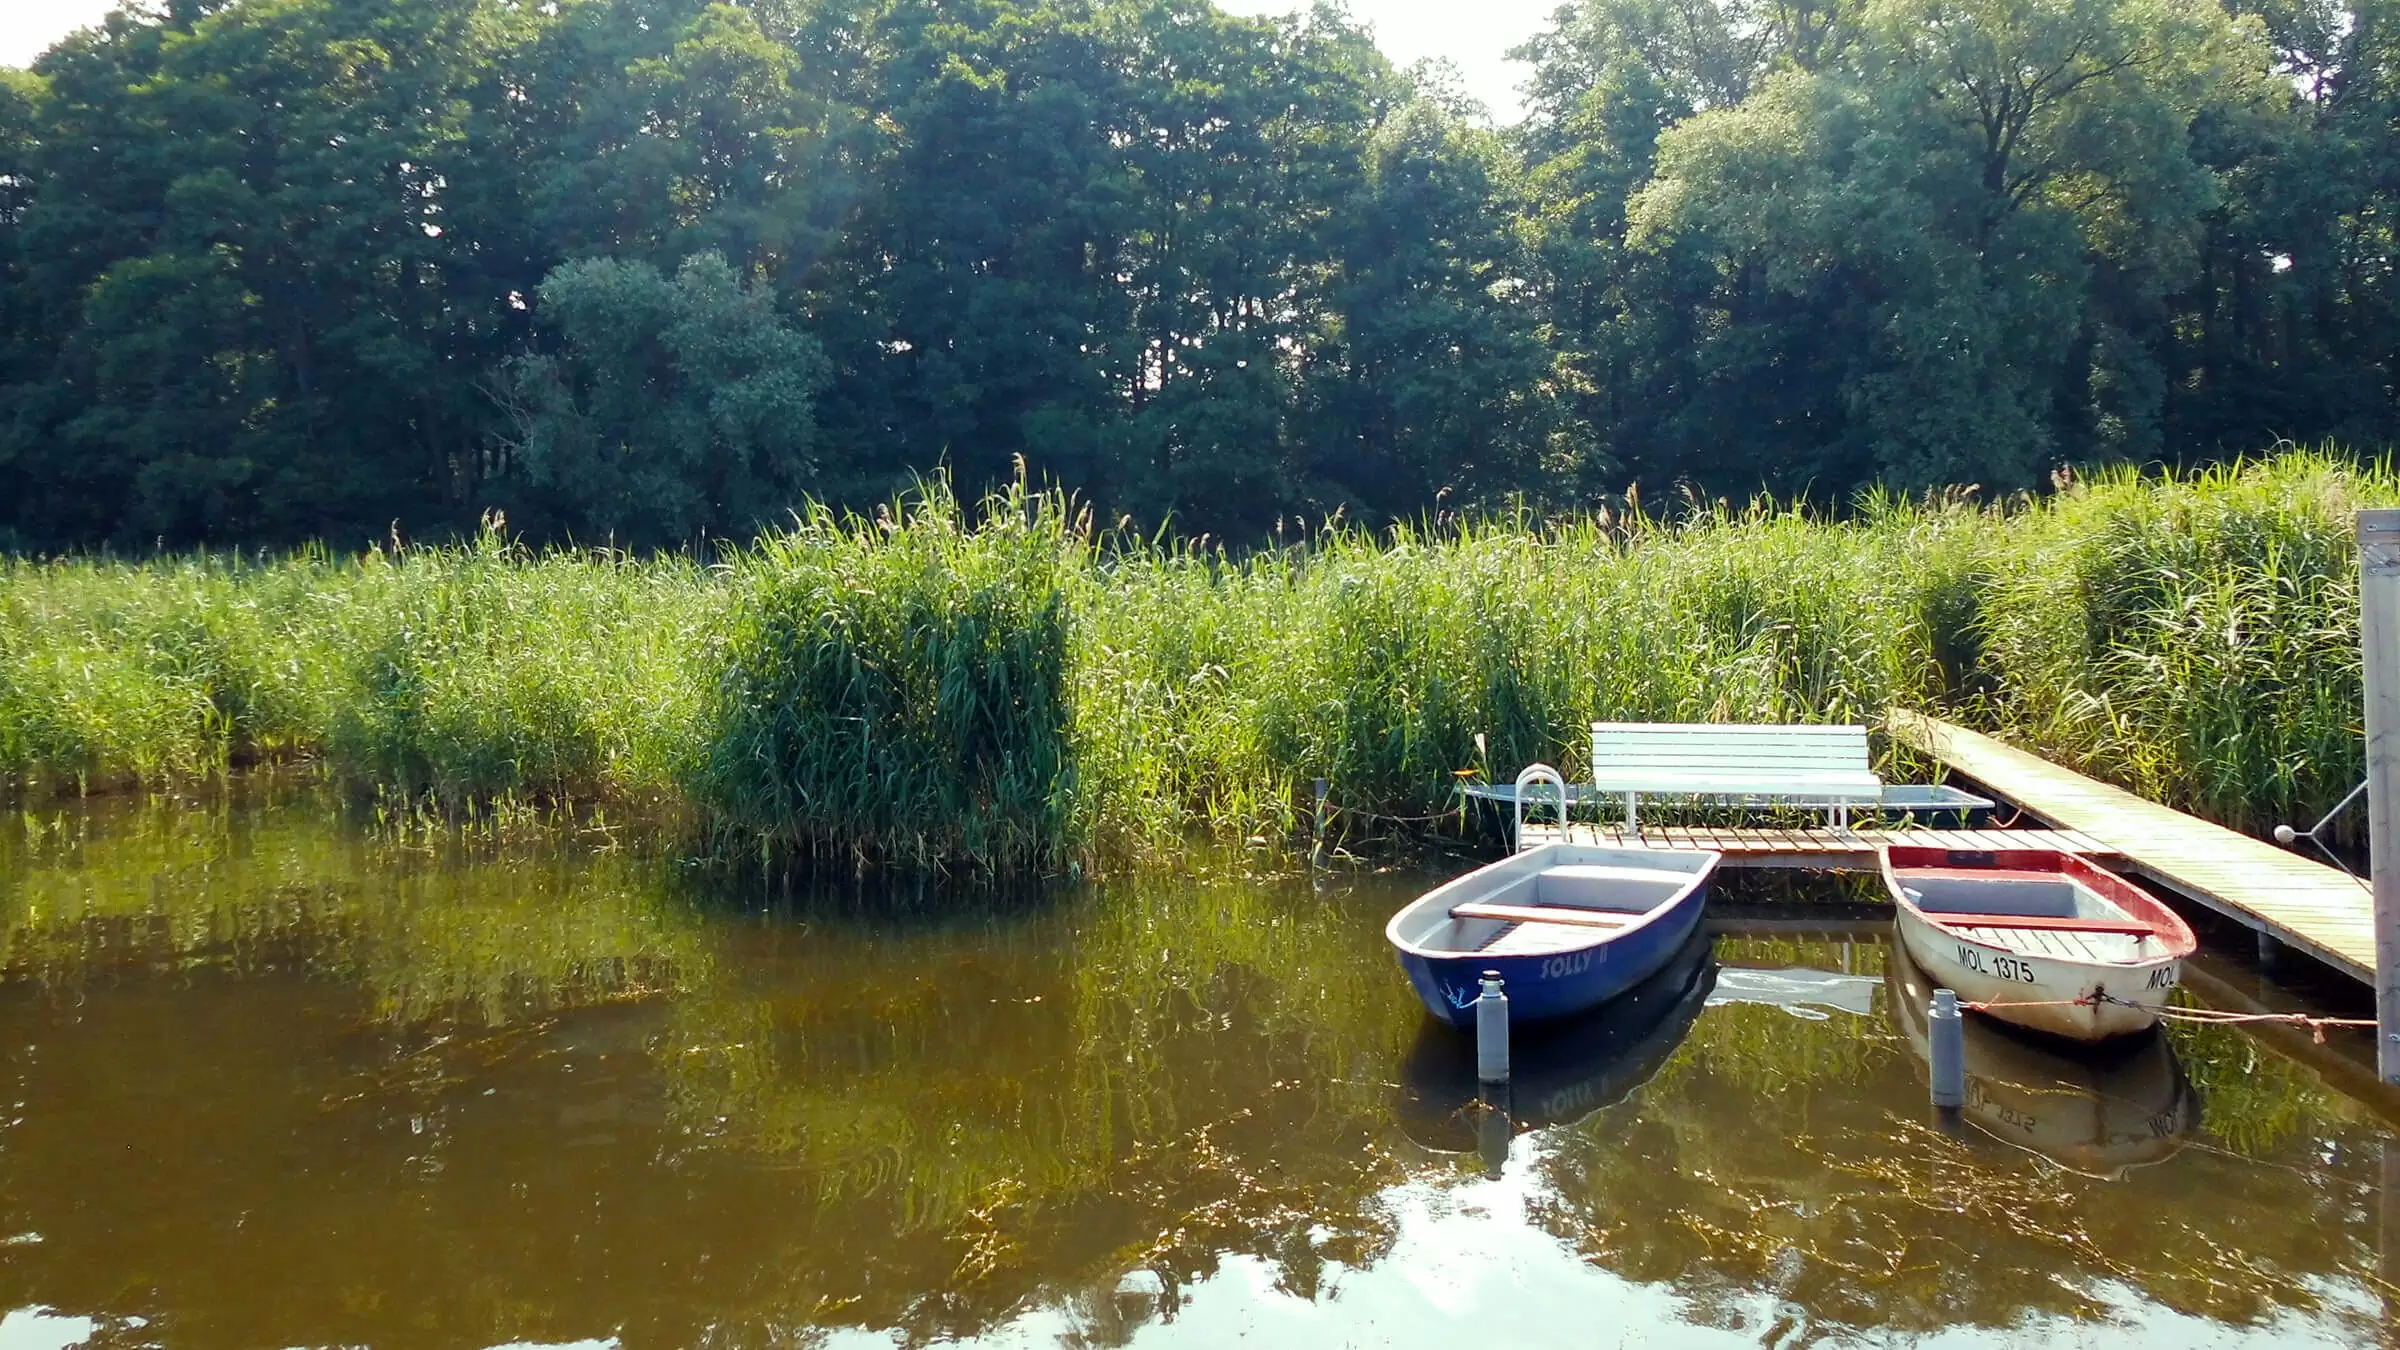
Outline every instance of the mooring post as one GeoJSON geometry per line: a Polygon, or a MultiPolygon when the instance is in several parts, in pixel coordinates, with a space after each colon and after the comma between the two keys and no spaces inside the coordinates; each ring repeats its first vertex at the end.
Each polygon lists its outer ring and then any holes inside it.
{"type": "Polygon", "coordinates": [[[1477,1124],[1477,1148],[1488,1179],[1496,1180],[1502,1178],[1514,1131],[1508,1091],[1504,1084],[1487,1083],[1479,1095],[1480,1115],[1477,1124]]]}
{"type": "Polygon", "coordinates": [[[1510,1078],[1508,1001],[1502,989],[1503,981],[1497,971],[1485,971],[1481,979],[1481,995],[1474,1001],[1477,1050],[1478,1080],[1484,1083],[1503,1083],[1510,1078]]]}
{"type": "Polygon", "coordinates": [[[2400,508],[2362,509],[2356,518],[2361,570],[2360,596],[2364,686],[2370,862],[2376,944],[2377,1058],[2379,1075],[2384,1082],[2400,1082],[2400,847],[2400,742],[2400,627],[2400,508]]]}
{"type": "Polygon", "coordinates": [[[1931,1103],[1938,1108],[1959,1108],[1965,1104],[1963,1016],[1954,990],[1935,989],[1929,1013],[1931,1103]]]}

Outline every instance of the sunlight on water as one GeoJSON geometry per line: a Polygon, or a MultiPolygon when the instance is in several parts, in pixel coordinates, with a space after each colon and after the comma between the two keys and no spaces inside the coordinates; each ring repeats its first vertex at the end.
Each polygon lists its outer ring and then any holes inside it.
{"type": "Polygon", "coordinates": [[[1380,939],[1380,921],[1429,877],[1245,878],[1241,863],[1043,896],[947,899],[900,887],[789,897],[598,841],[424,846],[344,825],[328,801],[273,792],[235,805],[112,804],[0,826],[0,1308],[0,1345],[640,1347],[762,1343],[1068,1345],[1766,1344],[2356,1346],[2378,1334],[2390,1272],[2381,1184],[2400,1164],[2371,1111],[2237,1032],[2211,1028],[2074,1058],[1976,1023],[1968,1037],[1969,1107],[1945,1129],[1926,1110],[1921,976],[1875,935],[1703,939],[1618,1006],[1561,1031],[1522,1034],[1515,1081],[1492,1102],[1473,1085],[1469,1045],[1426,1020],[1380,939]]]}
{"type": "Polygon", "coordinates": [[[59,1350],[83,1344],[99,1327],[99,1323],[88,1317],[58,1315],[49,1309],[37,1306],[15,1309],[0,1315],[0,1350],[59,1350]]]}

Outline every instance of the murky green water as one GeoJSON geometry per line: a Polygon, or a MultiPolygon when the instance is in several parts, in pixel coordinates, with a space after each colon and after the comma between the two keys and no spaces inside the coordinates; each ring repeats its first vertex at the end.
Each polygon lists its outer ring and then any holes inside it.
{"type": "Polygon", "coordinates": [[[123,804],[0,825],[0,1346],[630,1346],[1097,1345],[2361,1345],[2379,1336],[2385,1132],[2366,1109],[2236,1032],[2181,1034],[2090,1065],[1979,1035],[1966,1124],[1934,1127],[1900,972],[1873,936],[1723,936],[1648,988],[1639,1009],[1521,1049],[1509,1120],[1474,1103],[1460,1043],[1429,1028],[1380,940],[1380,921],[1426,878],[1147,880],[933,918],[859,919],[857,897],[770,904],[666,862],[591,847],[414,848],[329,823],[319,801],[228,808],[123,804]]]}

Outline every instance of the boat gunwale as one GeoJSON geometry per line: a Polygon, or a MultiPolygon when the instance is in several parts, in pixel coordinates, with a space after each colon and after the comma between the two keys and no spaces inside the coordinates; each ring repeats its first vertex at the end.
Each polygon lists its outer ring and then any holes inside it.
{"type": "MultiPolygon", "coordinates": [[[[1600,853],[1701,862],[1671,894],[1642,911],[1620,911],[1556,905],[1560,909],[1581,909],[1589,913],[1627,914],[1631,921],[1618,929],[1590,929],[1592,940],[1563,946],[1545,955],[1570,954],[1614,943],[1643,932],[1709,882],[1723,862],[1723,853],[1717,850],[1628,848],[1559,842],[1541,845],[1500,859],[1445,882],[1401,907],[1385,924],[1385,938],[1392,947],[1405,954],[1432,961],[1467,960],[1485,955],[1481,949],[1465,950],[1427,947],[1399,936],[1400,925],[1427,908],[1456,904],[1473,902],[1454,899],[1450,894],[1485,876],[1545,855],[1576,855],[1600,853]]],[[[1528,879],[1550,870],[1548,865],[1523,866],[1528,879]]],[[[1655,868],[1646,870],[1674,873],[1682,868],[1655,868]]],[[[1559,866],[1578,865],[1562,861],[1559,866]]]]}
{"type": "MultiPolygon", "coordinates": [[[[1947,938],[2018,957],[2095,970],[2127,971],[2148,969],[2189,958],[2198,950],[2197,934],[2179,914],[2135,884],[2085,858],[2062,850],[2025,849],[1973,854],[1979,862],[1958,862],[1959,850],[1913,845],[1879,849],[1879,871],[1897,910],[1947,938]],[[1903,872],[1964,871],[1994,880],[2047,875],[2081,886],[2130,920],[2148,924],[2165,951],[2128,960],[2107,960],[2061,957],[2017,944],[1997,942],[1974,934],[2008,931],[2004,924],[1953,924],[1943,912],[1927,909],[1911,900],[1900,876],[1903,872]],[[1894,855],[1904,855],[1908,862],[1897,862],[1894,855]],[[1919,857],[1941,861],[1917,863],[1919,857]]],[[[1962,912],[1957,916],[1990,920],[1997,911],[1962,912]]]]}

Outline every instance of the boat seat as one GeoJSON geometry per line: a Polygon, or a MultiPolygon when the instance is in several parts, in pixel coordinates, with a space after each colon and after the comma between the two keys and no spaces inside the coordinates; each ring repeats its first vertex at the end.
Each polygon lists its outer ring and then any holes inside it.
{"type": "Polygon", "coordinates": [[[1595,940],[1590,930],[1573,926],[1543,923],[1512,923],[1499,926],[1475,950],[1484,956],[1546,956],[1576,951],[1588,947],[1595,940]]]}
{"type": "Polygon", "coordinates": [[[1616,881],[1664,884],[1680,887],[1692,879],[1693,872],[1646,867],[1600,864],[1555,864],[1537,874],[1537,880],[1556,878],[1562,880],[1592,882],[1616,881]]]}
{"type": "Polygon", "coordinates": [[[2007,929],[2157,936],[2157,926],[2129,918],[2106,919],[2075,916],[2042,916],[1983,913],[1956,913],[1923,909],[1927,918],[1942,926],[1987,929],[2007,929]]]}
{"type": "Polygon", "coordinates": [[[1467,902],[1450,908],[1449,913],[1454,919],[1482,919],[1521,923],[1535,923],[1598,928],[1619,928],[1627,926],[1645,916],[1638,914],[1610,913],[1583,909],[1504,905],[1485,902],[1467,902]]]}

